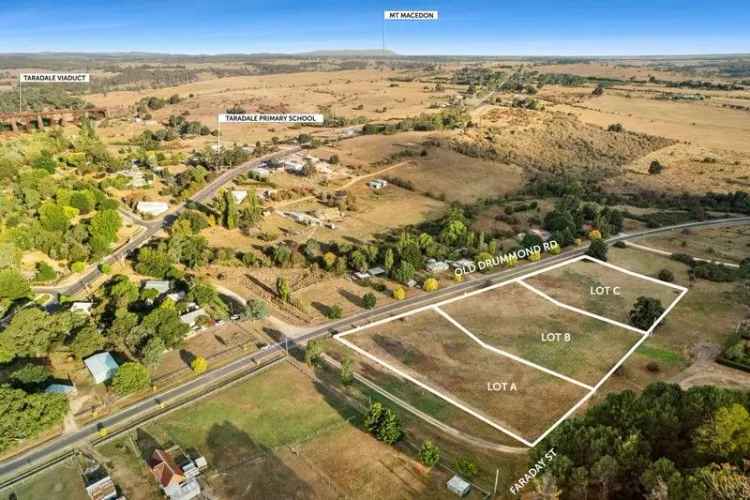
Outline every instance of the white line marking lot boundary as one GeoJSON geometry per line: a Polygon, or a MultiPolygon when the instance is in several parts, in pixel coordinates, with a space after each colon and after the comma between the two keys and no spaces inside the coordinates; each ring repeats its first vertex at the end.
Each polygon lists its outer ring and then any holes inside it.
{"type": "Polygon", "coordinates": [[[518,277],[432,304],[424,306],[336,334],[333,338],[359,354],[391,371],[489,425],[529,447],[534,447],[593,396],[596,392],[651,334],[684,296],[688,292],[687,288],[646,276],[588,256],[583,255],[518,277]],[[425,311],[434,311],[482,347],[493,352],[588,390],[587,394],[538,437],[531,441],[498,424],[492,419],[473,409],[451,395],[437,390],[387,362],[367,352],[343,337],[409,316],[418,314],[425,311]],[[600,381],[593,386],[581,382],[515,355],[494,347],[484,342],[444,311],[441,306],[512,284],[517,283],[558,306],[641,334],[638,340],[618,362],[613,365],[600,381]],[[670,287],[681,292],[658,319],[646,331],[560,302],[524,282],[525,279],[583,260],[587,260],[635,277],[647,280],[657,284],[670,287]]]}

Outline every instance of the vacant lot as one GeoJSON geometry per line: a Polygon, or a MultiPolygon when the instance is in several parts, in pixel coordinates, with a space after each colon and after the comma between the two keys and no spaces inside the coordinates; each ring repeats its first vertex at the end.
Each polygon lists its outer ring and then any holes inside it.
{"type": "Polygon", "coordinates": [[[440,393],[448,394],[505,428],[532,441],[586,394],[585,389],[485,349],[433,311],[427,311],[398,321],[394,321],[349,335],[346,339],[367,352],[406,373],[440,393]],[[488,391],[488,384],[508,383],[508,391],[488,391]],[[515,384],[515,390],[510,390],[510,384],[515,384]]]}
{"type": "Polygon", "coordinates": [[[665,233],[638,240],[636,243],[673,253],[681,253],[688,254],[694,257],[734,263],[738,264],[750,254],[750,228],[746,226],[693,229],[688,229],[677,232],[665,233]]]}
{"type": "MultiPolygon", "coordinates": [[[[172,414],[138,431],[136,437],[141,453],[148,453],[149,448],[175,442],[183,448],[195,448],[208,458],[210,470],[203,476],[215,497],[223,499],[252,498],[331,498],[331,496],[351,498],[404,498],[443,498],[447,496],[443,484],[449,476],[437,470],[427,471],[414,460],[397,449],[378,442],[354,425],[362,417],[351,409],[325,395],[310,379],[289,364],[282,364],[202,402],[188,410],[172,414]]],[[[144,471],[136,458],[119,462],[131,475],[143,477],[144,471]]],[[[133,452],[122,446],[110,445],[105,451],[119,456],[133,452]]],[[[128,497],[138,492],[125,490],[128,497]]]]}
{"type": "Polygon", "coordinates": [[[414,158],[412,162],[392,173],[391,176],[411,182],[416,191],[444,198],[450,202],[456,201],[464,203],[470,203],[481,198],[499,196],[516,191],[522,186],[524,179],[523,171],[517,166],[473,158],[458,153],[445,148],[428,147],[426,156],[414,158]]]}
{"type": "Polygon", "coordinates": [[[18,500],[35,500],[45,498],[56,498],[68,500],[85,500],[89,498],[86,492],[77,459],[70,459],[34,476],[19,485],[1,492],[0,498],[14,498],[18,500]]]}
{"type": "Polygon", "coordinates": [[[559,307],[518,284],[511,284],[455,302],[440,307],[468,330],[490,345],[590,385],[595,385],[627,352],[640,338],[639,334],[559,307]],[[570,334],[570,342],[563,339],[543,341],[542,337],[551,333],[570,334]]]}
{"type": "Polygon", "coordinates": [[[562,303],[623,323],[628,323],[628,314],[639,297],[644,296],[659,299],[665,309],[678,298],[680,291],[671,287],[633,276],[589,260],[582,260],[523,280],[529,285],[562,303]],[[600,287],[611,287],[608,293],[598,294],[595,290],[600,287]],[[614,294],[613,287],[620,287],[619,294],[614,294]]]}
{"type": "Polygon", "coordinates": [[[652,99],[640,96],[630,96],[607,93],[603,96],[594,98],[575,106],[562,105],[554,107],[556,110],[575,113],[582,121],[606,128],[611,123],[621,123],[628,130],[666,137],[681,141],[687,141],[708,147],[746,152],[750,152],[750,144],[747,140],[750,130],[750,120],[746,111],[714,107],[702,101],[689,102],[652,99]]]}

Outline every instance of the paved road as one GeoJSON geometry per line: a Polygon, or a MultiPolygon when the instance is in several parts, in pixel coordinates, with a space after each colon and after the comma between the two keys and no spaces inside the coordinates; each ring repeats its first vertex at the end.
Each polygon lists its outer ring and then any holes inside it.
{"type": "MultiPolygon", "coordinates": [[[[53,457],[80,442],[95,437],[100,427],[113,427],[126,424],[135,417],[156,409],[163,403],[168,403],[182,398],[199,389],[209,386],[238,372],[254,367],[258,359],[270,354],[302,346],[309,340],[330,335],[336,332],[442,300],[457,294],[464,293],[510,279],[534,270],[538,270],[585,253],[585,247],[546,257],[542,261],[525,264],[512,269],[503,270],[450,286],[433,293],[390,304],[324,325],[296,339],[287,339],[270,345],[262,351],[250,354],[174,388],[136,403],[126,409],[88,425],[76,432],[53,439],[33,449],[0,463],[0,477],[16,472],[28,466],[53,457]]],[[[735,218],[689,223],[620,235],[610,238],[608,242],[638,239],[654,234],[688,228],[724,225],[728,226],[750,224],[750,217],[735,218]]]]}

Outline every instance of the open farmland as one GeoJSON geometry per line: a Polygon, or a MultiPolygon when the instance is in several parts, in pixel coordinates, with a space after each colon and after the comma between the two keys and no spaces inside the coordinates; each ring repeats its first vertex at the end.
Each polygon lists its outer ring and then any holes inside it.
{"type": "Polygon", "coordinates": [[[590,261],[586,259],[525,279],[524,283],[538,291],[562,303],[624,324],[628,324],[628,314],[636,300],[641,296],[657,298],[666,309],[679,298],[680,290],[670,284],[651,281],[640,277],[627,274],[596,261],[590,261]],[[601,287],[606,288],[600,292],[595,291],[601,287]],[[620,287],[616,292],[613,287],[620,287]]]}
{"type": "Polygon", "coordinates": [[[475,413],[505,429],[523,437],[532,440],[544,431],[587,393],[585,389],[524,364],[485,349],[433,311],[427,311],[399,320],[390,322],[348,336],[347,340],[370,355],[407,374],[414,380],[471,408],[475,413]],[[508,384],[508,391],[488,391],[488,385],[496,382],[508,384]],[[510,390],[510,384],[515,384],[516,390],[510,390]]]}
{"type": "Polygon", "coordinates": [[[677,232],[673,232],[650,236],[636,241],[636,243],[667,252],[688,254],[694,257],[738,264],[750,254],[750,229],[742,226],[732,227],[688,229],[677,232]]]}
{"type": "Polygon", "coordinates": [[[596,384],[627,352],[640,338],[640,334],[558,307],[515,282],[460,301],[446,304],[440,307],[459,323],[487,344],[591,385],[596,384]],[[561,335],[555,340],[548,335],[556,333],[561,335]],[[566,342],[566,333],[570,336],[566,342]]]}

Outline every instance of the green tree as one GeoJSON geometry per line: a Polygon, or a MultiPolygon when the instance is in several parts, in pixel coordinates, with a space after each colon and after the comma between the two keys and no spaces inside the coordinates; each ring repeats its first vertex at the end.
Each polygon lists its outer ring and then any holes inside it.
{"type": "Polygon", "coordinates": [[[62,423],[64,417],[68,411],[68,401],[65,395],[46,393],[28,394],[20,389],[15,389],[8,386],[0,386],[0,413],[3,417],[0,421],[0,453],[16,445],[23,440],[35,437],[40,433],[62,423]]]}
{"type": "Polygon", "coordinates": [[[600,485],[603,499],[609,498],[609,492],[613,482],[619,472],[619,466],[616,459],[609,455],[605,455],[594,464],[591,470],[592,476],[596,478],[600,485]]]}
{"type": "Polygon", "coordinates": [[[369,266],[367,257],[364,252],[359,250],[355,250],[350,254],[349,258],[351,267],[356,270],[360,272],[366,272],[369,266]]]}
{"type": "Polygon", "coordinates": [[[362,298],[362,302],[365,309],[373,309],[376,305],[377,300],[375,295],[371,292],[366,292],[362,298]]]}
{"type": "Polygon", "coordinates": [[[153,370],[160,364],[162,356],[166,348],[163,340],[159,337],[152,337],[147,342],[142,350],[142,359],[145,366],[153,370]]]}
{"type": "Polygon", "coordinates": [[[233,229],[237,227],[238,223],[238,211],[236,203],[231,191],[224,191],[224,211],[223,218],[224,226],[228,229],[233,229]]]}
{"type": "Polygon", "coordinates": [[[247,305],[245,311],[246,312],[245,316],[249,319],[258,320],[262,320],[268,317],[269,313],[268,307],[266,303],[262,300],[258,299],[252,299],[247,302],[247,305]]]}
{"type": "Polygon", "coordinates": [[[393,444],[400,440],[403,436],[400,420],[398,416],[392,409],[383,407],[381,403],[377,402],[372,402],[364,420],[365,428],[379,440],[389,444],[393,444]]]}
{"type": "Polygon", "coordinates": [[[409,263],[405,261],[401,261],[398,267],[393,274],[394,279],[402,283],[406,284],[413,278],[416,273],[414,266],[409,263]]]}
{"type": "Polygon", "coordinates": [[[74,339],[70,344],[70,348],[76,357],[80,360],[104,348],[106,340],[93,324],[87,324],[76,331],[74,339]]]}
{"type": "Polygon", "coordinates": [[[65,210],[65,207],[51,202],[45,202],[39,209],[40,222],[41,222],[43,228],[49,231],[65,231],[69,226],[71,218],[71,214],[65,210]]]}
{"type": "Polygon", "coordinates": [[[389,247],[385,251],[383,259],[383,268],[387,271],[385,272],[390,272],[393,267],[395,260],[393,249],[389,247]]]}
{"type": "Polygon", "coordinates": [[[45,262],[41,261],[36,263],[36,273],[33,281],[40,282],[46,282],[54,280],[57,276],[57,273],[53,267],[45,262]]]}
{"type": "Polygon", "coordinates": [[[422,445],[418,454],[419,460],[425,465],[429,467],[433,467],[439,460],[440,456],[440,452],[438,447],[430,440],[426,440],[422,445]]]}
{"type": "Polygon", "coordinates": [[[43,310],[32,307],[22,309],[16,313],[8,326],[0,337],[0,362],[8,362],[17,356],[26,357],[36,357],[46,355],[52,344],[63,340],[73,327],[74,320],[71,314],[67,311],[53,314],[49,314],[43,310]]]}
{"type": "Polygon", "coordinates": [[[334,305],[327,307],[325,313],[327,318],[334,320],[339,319],[343,316],[343,311],[340,305],[334,303],[334,305]]]}
{"type": "Polygon", "coordinates": [[[342,384],[347,385],[351,384],[354,378],[353,374],[353,370],[352,363],[351,359],[348,358],[343,360],[341,364],[340,373],[340,379],[342,384]]]}
{"type": "Polygon", "coordinates": [[[307,343],[305,350],[305,362],[310,366],[315,366],[319,363],[321,354],[323,353],[323,348],[321,343],[317,340],[312,340],[307,343]]]}
{"type": "Polygon", "coordinates": [[[118,395],[122,396],[145,389],[150,386],[151,380],[148,371],[144,365],[136,362],[126,362],[120,366],[112,380],[112,388],[118,395]]]}
{"type": "Polygon", "coordinates": [[[712,419],[697,429],[694,438],[697,451],[721,460],[738,463],[742,457],[750,457],[750,415],[747,409],[739,404],[734,404],[727,407],[721,407],[715,412],[712,419]]]}
{"type": "Polygon", "coordinates": [[[282,277],[278,277],[276,281],[276,291],[278,296],[281,300],[285,302],[289,302],[290,298],[290,289],[288,283],[286,279],[282,277]]]}
{"type": "Polygon", "coordinates": [[[31,289],[27,280],[18,270],[7,268],[0,271],[0,297],[12,301],[30,296],[31,293],[31,289]]]}
{"type": "MultiPolygon", "coordinates": [[[[639,296],[633,308],[629,313],[629,320],[632,325],[642,330],[649,330],[657,319],[663,314],[665,310],[659,299],[643,296],[639,296]]],[[[663,322],[658,325],[655,326],[659,327],[663,322]]]]}
{"type": "Polygon", "coordinates": [[[601,239],[594,239],[591,243],[586,253],[587,255],[602,261],[607,261],[608,247],[606,243],[601,239]]]}
{"type": "Polygon", "coordinates": [[[13,371],[10,376],[11,380],[27,386],[41,384],[51,377],[50,369],[46,366],[37,364],[27,363],[20,368],[13,371]]]}
{"type": "Polygon", "coordinates": [[[106,209],[97,212],[91,219],[90,225],[92,237],[98,236],[108,243],[116,241],[118,232],[122,225],[122,219],[120,215],[116,210],[110,209],[106,209]]]}
{"type": "Polygon", "coordinates": [[[474,461],[467,457],[461,457],[456,461],[455,466],[456,472],[463,478],[470,481],[475,478],[478,473],[478,469],[474,461]]]}

